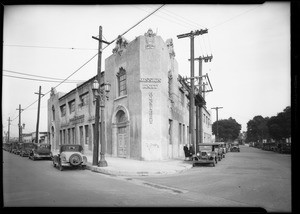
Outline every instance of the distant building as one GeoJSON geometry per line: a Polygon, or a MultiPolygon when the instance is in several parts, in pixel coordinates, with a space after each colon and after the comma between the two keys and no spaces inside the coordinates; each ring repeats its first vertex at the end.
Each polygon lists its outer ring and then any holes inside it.
{"type": "MultiPolygon", "coordinates": [[[[22,134],[22,138],[23,142],[27,142],[25,143],[31,142],[35,142],[36,136],[36,132],[31,132],[33,133],[24,133],[22,134]]],[[[49,143],[48,136],[48,132],[39,132],[39,142],[37,143],[49,143]]]]}
{"type": "MultiPolygon", "coordinates": [[[[182,78],[178,73],[178,67],[171,38],[165,42],[150,30],[145,35],[137,37],[130,43],[121,37],[117,42],[112,55],[105,59],[105,70],[102,74],[107,82],[111,83],[111,91],[107,94],[108,98],[105,105],[105,122],[106,154],[111,156],[129,158],[141,160],[157,160],[184,157],[183,146],[189,143],[189,87],[183,82],[182,78]]],[[[95,103],[91,85],[96,77],[92,77],[69,92],[65,94],[52,90],[48,103],[48,129],[52,149],[57,150],[61,144],[81,144],[88,153],[93,151],[93,142],[95,130],[95,103]]],[[[199,104],[203,103],[203,99],[198,93],[195,98],[196,107],[195,113],[203,115],[200,128],[195,131],[203,133],[196,136],[199,143],[201,135],[202,142],[211,142],[211,114],[205,106],[200,109],[199,104]]],[[[105,82],[101,82],[102,87],[105,82]]]]}

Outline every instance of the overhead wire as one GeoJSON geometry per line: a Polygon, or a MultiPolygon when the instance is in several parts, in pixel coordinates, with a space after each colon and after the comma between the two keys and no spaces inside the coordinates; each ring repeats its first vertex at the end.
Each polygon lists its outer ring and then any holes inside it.
{"type": "MultiPolygon", "coordinates": [[[[33,81],[48,82],[61,82],[59,81],[53,80],[49,80],[37,79],[22,77],[20,77],[9,75],[3,74],[4,77],[8,77],[20,79],[29,80],[33,81]]],[[[75,82],[64,82],[67,83],[77,83],[75,82]]]]}
{"type": "MultiPolygon", "coordinates": [[[[57,82],[64,80],[60,78],[56,78],[43,76],[30,74],[19,72],[14,71],[10,70],[3,69],[3,71],[11,73],[13,73],[27,76],[38,77],[47,79],[56,80],[60,80],[58,81],[57,82]]],[[[76,83],[84,81],[82,80],[68,80],[68,81],[76,83]]]]}
{"type": "Polygon", "coordinates": [[[77,50],[96,50],[98,49],[88,48],[82,48],[66,47],[59,47],[45,46],[41,46],[25,45],[16,45],[14,44],[10,45],[6,44],[6,45],[4,44],[3,46],[17,47],[30,48],[39,48],[54,49],[62,49],[77,50]]]}
{"type": "MultiPolygon", "coordinates": [[[[101,50],[102,51],[119,38],[119,37],[124,35],[139,24],[147,18],[153,14],[157,11],[164,6],[164,4],[158,8],[145,17],[137,23],[123,33],[117,37],[101,50]]],[[[86,62],[76,70],[67,77],[61,82],[50,90],[44,94],[41,98],[52,91],[52,89],[54,89],[56,88],[60,85],[77,72],[83,67],[87,64],[99,54],[99,52],[98,52],[93,56],[86,62]]],[[[39,101],[37,100],[35,101],[24,109],[21,111],[24,111],[37,102],[39,101]]],[[[18,118],[20,116],[18,115],[17,117],[11,120],[12,121],[18,118]]]]}

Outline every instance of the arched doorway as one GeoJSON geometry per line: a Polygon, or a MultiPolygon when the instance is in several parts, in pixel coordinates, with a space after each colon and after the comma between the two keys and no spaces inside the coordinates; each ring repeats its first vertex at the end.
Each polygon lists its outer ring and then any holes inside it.
{"type": "Polygon", "coordinates": [[[120,157],[125,157],[128,155],[127,140],[127,127],[126,129],[127,122],[127,118],[125,113],[123,110],[119,110],[116,115],[117,135],[117,156],[120,157]]]}

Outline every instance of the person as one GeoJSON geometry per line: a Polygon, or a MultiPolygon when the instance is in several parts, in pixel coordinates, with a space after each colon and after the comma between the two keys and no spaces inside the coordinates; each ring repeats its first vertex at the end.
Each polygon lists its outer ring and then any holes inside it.
{"type": "Polygon", "coordinates": [[[194,149],[192,143],[189,148],[189,149],[190,156],[191,158],[194,153],[194,149]]]}
{"type": "Polygon", "coordinates": [[[183,148],[185,156],[185,160],[187,160],[189,157],[189,150],[186,143],[183,148]]]}

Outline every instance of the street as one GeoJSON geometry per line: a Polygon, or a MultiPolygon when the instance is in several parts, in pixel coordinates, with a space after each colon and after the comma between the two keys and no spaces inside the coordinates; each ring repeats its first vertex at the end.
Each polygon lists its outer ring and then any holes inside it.
{"type": "Polygon", "coordinates": [[[60,206],[77,207],[173,207],[261,207],[271,212],[291,212],[291,156],[244,146],[240,146],[241,152],[230,152],[226,154],[226,158],[219,162],[216,167],[198,166],[179,174],[150,177],[143,176],[137,177],[111,176],[93,172],[88,170],[66,170],[62,172],[52,166],[52,161],[46,160],[34,161],[3,151],[3,169],[4,207],[56,207],[60,206]]]}

